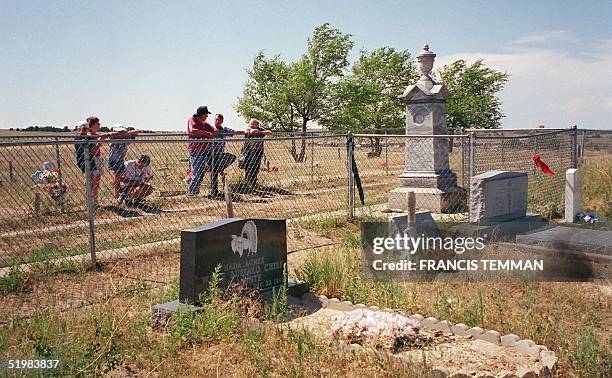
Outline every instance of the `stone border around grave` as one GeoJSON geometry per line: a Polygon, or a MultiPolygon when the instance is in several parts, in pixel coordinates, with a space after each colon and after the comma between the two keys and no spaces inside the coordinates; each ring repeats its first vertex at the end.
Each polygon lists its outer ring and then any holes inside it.
{"type": "MultiPolygon", "coordinates": [[[[426,318],[419,314],[409,315],[403,312],[386,308],[381,310],[378,306],[367,306],[363,304],[354,304],[349,301],[341,301],[336,298],[328,298],[322,295],[318,296],[308,292],[305,296],[309,296],[320,301],[322,307],[345,312],[362,309],[395,313],[405,316],[415,321],[423,328],[430,330],[436,330],[460,336],[471,336],[475,339],[511,348],[515,348],[521,352],[538,359],[542,364],[542,368],[538,371],[526,368],[519,369],[516,374],[509,373],[502,373],[501,377],[518,377],[522,378],[535,377],[551,377],[556,365],[557,359],[556,354],[543,345],[539,345],[529,339],[522,339],[518,336],[513,334],[502,335],[494,330],[485,330],[479,327],[469,327],[462,323],[455,324],[447,320],[441,320],[431,317],[426,318]]],[[[363,353],[389,359],[394,359],[401,363],[410,363],[405,357],[388,352],[380,351],[357,344],[353,344],[342,347],[344,351],[349,352],[363,353]]],[[[433,367],[432,372],[435,377],[452,377],[456,378],[472,376],[470,374],[460,372],[451,374],[445,367],[433,367]]]]}

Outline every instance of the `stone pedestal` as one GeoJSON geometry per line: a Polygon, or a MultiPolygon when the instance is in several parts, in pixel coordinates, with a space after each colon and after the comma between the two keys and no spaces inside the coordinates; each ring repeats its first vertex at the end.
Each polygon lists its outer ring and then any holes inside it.
{"type": "Polygon", "coordinates": [[[433,61],[436,55],[425,45],[422,51],[417,57],[422,75],[418,83],[408,86],[400,98],[406,103],[406,135],[418,135],[418,137],[410,137],[405,139],[405,167],[399,178],[400,187],[392,191],[389,196],[389,205],[390,209],[407,210],[407,197],[409,192],[414,192],[416,196],[417,208],[431,211],[435,213],[444,213],[459,209],[466,195],[465,189],[457,187],[457,179],[455,173],[450,170],[449,163],[448,138],[442,136],[447,135],[447,100],[449,93],[443,84],[435,82],[429,75],[433,67],[433,61]]]}
{"type": "Polygon", "coordinates": [[[445,213],[451,210],[460,208],[465,201],[466,196],[466,192],[463,188],[455,187],[447,188],[444,190],[437,188],[401,187],[391,191],[389,194],[389,209],[396,210],[408,211],[408,201],[409,193],[415,193],[416,199],[416,208],[430,211],[433,213],[445,213]]]}
{"type": "Polygon", "coordinates": [[[579,171],[576,169],[569,169],[566,171],[565,190],[565,222],[570,223],[575,222],[576,215],[581,212],[581,180],[579,171]]]}

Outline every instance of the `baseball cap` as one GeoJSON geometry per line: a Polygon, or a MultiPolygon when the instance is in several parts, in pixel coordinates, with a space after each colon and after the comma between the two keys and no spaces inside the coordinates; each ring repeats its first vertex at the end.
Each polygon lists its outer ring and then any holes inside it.
{"type": "Polygon", "coordinates": [[[197,108],[196,112],[196,116],[200,117],[206,114],[210,114],[212,113],[208,110],[207,106],[201,106],[197,108]]]}

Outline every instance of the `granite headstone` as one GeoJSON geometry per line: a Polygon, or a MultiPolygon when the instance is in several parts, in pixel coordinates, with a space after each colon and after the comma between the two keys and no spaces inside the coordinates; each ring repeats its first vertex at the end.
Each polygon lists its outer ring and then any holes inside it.
{"type": "Polygon", "coordinates": [[[181,232],[180,279],[179,300],[184,303],[197,303],[198,296],[207,289],[211,276],[217,265],[221,265],[222,285],[226,286],[233,283],[242,285],[243,287],[264,290],[283,285],[284,270],[287,260],[286,220],[252,219],[231,218],[215,222],[181,232]]]}
{"type": "Polygon", "coordinates": [[[469,221],[472,223],[480,223],[508,221],[525,217],[527,210],[528,186],[528,180],[527,173],[523,172],[501,171],[495,170],[483,173],[472,177],[471,184],[469,214],[469,221]]]}

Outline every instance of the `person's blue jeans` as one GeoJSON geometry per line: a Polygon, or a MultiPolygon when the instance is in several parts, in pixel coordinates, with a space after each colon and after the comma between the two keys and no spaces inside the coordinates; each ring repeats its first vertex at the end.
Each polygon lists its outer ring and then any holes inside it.
{"type": "Polygon", "coordinates": [[[199,194],[202,181],[204,176],[206,164],[208,163],[209,158],[209,154],[200,154],[202,155],[189,154],[190,161],[192,173],[192,179],[188,190],[188,194],[192,195],[199,194]]]}

